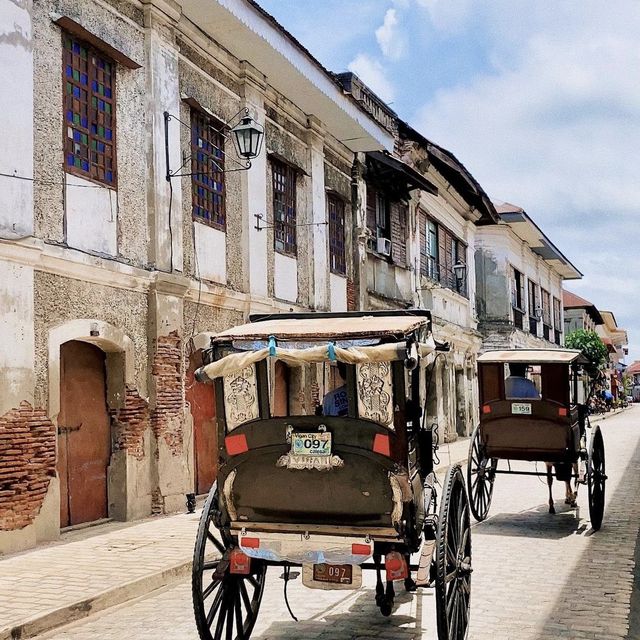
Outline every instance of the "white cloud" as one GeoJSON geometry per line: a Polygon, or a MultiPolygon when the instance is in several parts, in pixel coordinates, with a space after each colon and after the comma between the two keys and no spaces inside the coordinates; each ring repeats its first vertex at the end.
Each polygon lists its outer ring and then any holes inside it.
{"type": "Polygon", "coordinates": [[[383,23],[375,32],[376,38],[379,45],[384,56],[392,60],[398,60],[402,58],[406,50],[404,35],[399,27],[399,22],[397,13],[395,8],[391,8],[386,11],[383,23]]]}
{"type": "Polygon", "coordinates": [[[472,0],[417,0],[417,4],[423,7],[428,11],[432,24],[439,30],[451,32],[458,32],[464,28],[472,14],[471,10],[472,0]]]}
{"type": "Polygon", "coordinates": [[[348,69],[360,77],[362,81],[384,101],[388,103],[393,101],[395,92],[393,85],[388,79],[384,68],[380,62],[365,54],[361,53],[348,65],[348,69]]]}
{"type": "MultiPolygon", "coordinates": [[[[588,1],[589,11],[577,3],[563,3],[560,17],[554,7],[545,13],[538,8],[516,19],[492,24],[492,48],[493,72],[484,72],[465,85],[440,90],[420,111],[413,124],[427,136],[452,150],[470,170],[492,197],[522,205],[554,242],[585,275],[581,283],[568,282],[568,288],[591,300],[599,308],[612,310],[621,326],[629,329],[632,357],[640,357],[640,318],[637,313],[640,290],[640,226],[637,221],[640,210],[640,84],[633,80],[640,70],[640,49],[636,41],[640,26],[640,4],[623,3],[627,9],[611,14],[588,1]]],[[[506,6],[497,0],[491,9],[497,13],[506,6]]],[[[426,5],[438,2],[419,0],[426,5]]]]}

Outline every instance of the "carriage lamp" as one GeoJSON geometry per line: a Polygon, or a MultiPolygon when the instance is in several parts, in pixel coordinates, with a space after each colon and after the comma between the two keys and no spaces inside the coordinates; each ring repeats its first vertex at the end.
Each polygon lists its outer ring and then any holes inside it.
{"type": "Polygon", "coordinates": [[[256,158],[259,154],[261,150],[264,133],[264,129],[249,116],[247,116],[241,119],[240,123],[231,129],[234,139],[238,155],[248,160],[256,158]]]}

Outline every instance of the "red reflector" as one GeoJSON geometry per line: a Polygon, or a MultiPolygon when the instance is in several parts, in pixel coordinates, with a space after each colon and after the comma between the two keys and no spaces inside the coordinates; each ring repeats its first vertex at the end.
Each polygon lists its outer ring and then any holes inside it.
{"type": "Polygon", "coordinates": [[[367,556],[371,554],[371,549],[370,545],[354,543],[352,546],[352,555],[362,555],[367,556]]]}
{"type": "Polygon", "coordinates": [[[390,440],[388,435],[384,434],[376,434],[374,438],[373,447],[373,451],[381,455],[390,456],[390,440]]]}
{"type": "Polygon", "coordinates": [[[482,410],[483,414],[486,414],[491,413],[491,409],[490,405],[483,405],[482,410]]]}
{"type": "Polygon", "coordinates": [[[248,451],[248,446],[245,434],[238,434],[225,437],[225,443],[226,449],[229,455],[237,455],[248,451]]]}
{"type": "Polygon", "coordinates": [[[385,568],[387,581],[406,579],[408,576],[408,567],[405,558],[396,550],[385,555],[385,568]]]}
{"type": "Polygon", "coordinates": [[[260,539],[251,537],[242,537],[240,541],[241,546],[247,548],[260,548],[260,539]]]}
{"type": "Polygon", "coordinates": [[[567,416],[567,409],[563,407],[562,407],[558,409],[558,415],[561,416],[567,416]]]}
{"type": "Polygon", "coordinates": [[[235,574],[241,574],[246,575],[250,573],[250,558],[239,549],[233,549],[230,554],[229,561],[230,573],[235,574]]]}

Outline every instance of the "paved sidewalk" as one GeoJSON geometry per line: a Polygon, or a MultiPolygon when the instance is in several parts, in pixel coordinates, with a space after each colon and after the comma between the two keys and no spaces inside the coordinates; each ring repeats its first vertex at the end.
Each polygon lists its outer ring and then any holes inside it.
{"type": "MultiPolygon", "coordinates": [[[[136,523],[111,523],[64,534],[59,542],[0,559],[0,640],[24,639],[130,600],[182,579],[189,574],[200,510],[196,513],[152,518],[136,523]]],[[[450,465],[467,459],[469,438],[442,445],[438,452],[440,463],[437,467],[438,474],[444,474],[450,465]]]]}

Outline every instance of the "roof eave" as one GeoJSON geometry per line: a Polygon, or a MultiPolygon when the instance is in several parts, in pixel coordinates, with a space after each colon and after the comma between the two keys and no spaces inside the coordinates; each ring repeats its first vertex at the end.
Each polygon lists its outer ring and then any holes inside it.
{"type": "Polygon", "coordinates": [[[344,93],[330,72],[306,49],[271,16],[252,0],[178,0],[184,16],[198,26],[200,30],[226,49],[239,60],[245,60],[265,75],[269,84],[309,115],[315,115],[326,126],[327,131],[353,152],[368,151],[383,149],[392,150],[394,145],[393,135],[381,126],[349,96],[344,93]]]}

